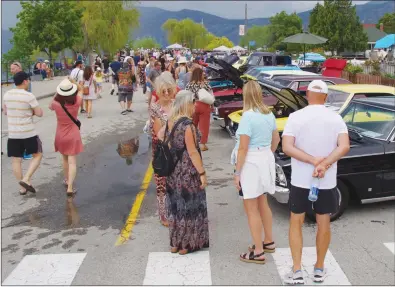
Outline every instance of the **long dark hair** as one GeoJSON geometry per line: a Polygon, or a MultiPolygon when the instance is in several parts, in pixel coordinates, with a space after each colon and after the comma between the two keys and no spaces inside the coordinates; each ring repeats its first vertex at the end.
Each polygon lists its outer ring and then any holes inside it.
{"type": "Polygon", "coordinates": [[[204,71],[200,68],[195,68],[192,73],[190,82],[200,83],[204,81],[203,72],[204,71]]]}
{"type": "Polygon", "coordinates": [[[91,77],[93,73],[92,67],[88,66],[86,66],[84,70],[83,77],[87,82],[91,77]]]}
{"type": "Polygon", "coordinates": [[[58,94],[57,93],[54,100],[58,102],[62,105],[74,105],[76,103],[78,91],[78,89],[73,95],[69,96],[62,96],[58,94]]]}

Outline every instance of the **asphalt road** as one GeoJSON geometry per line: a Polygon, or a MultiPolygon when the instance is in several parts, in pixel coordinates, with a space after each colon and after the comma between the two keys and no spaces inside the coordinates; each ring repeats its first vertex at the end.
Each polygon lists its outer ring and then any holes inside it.
{"type": "MultiPolygon", "coordinates": [[[[159,224],[156,208],[156,198],[154,182],[147,186],[143,182],[152,178],[149,167],[151,152],[148,138],[142,131],[147,115],[145,99],[140,92],[135,96],[132,114],[121,116],[116,96],[109,96],[110,85],[106,83],[102,99],[94,102],[94,119],[82,118],[82,132],[85,150],[78,160],[77,195],[73,200],[67,200],[62,182],[60,156],[52,151],[56,121],[54,114],[47,109],[49,99],[40,100],[40,104],[44,107],[45,117],[37,121],[37,129],[44,145],[44,157],[40,168],[32,180],[38,191],[36,195],[22,198],[18,193],[18,187],[12,175],[10,160],[2,155],[2,260],[2,284],[35,285],[148,285],[152,284],[169,285],[281,285],[284,272],[289,270],[292,264],[288,248],[288,214],[287,207],[270,200],[274,218],[274,231],[277,250],[275,254],[267,256],[267,263],[263,265],[246,264],[238,260],[239,253],[246,252],[251,241],[242,204],[232,182],[232,167],[228,162],[234,143],[221,128],[212,127],[209,140],[209,151],[202,153],[209,181],[207,190],[210,232],[210,248],[193,254],[182,256],[169,254],[168,230],[159,224]],[[139,138],[138,152],[127,160],[119,155],[117,150],[120,143],[139,138]],[[117,246],[121,231],[131,237],[124,243],[117,246]]],[[[379,204],[350,206],[341,218],[332,225],[333,236],[326,264],[330,272],[325,285],[395,285],[394,250],[394,201],[379,204]]],[[[304,228],[304,261],[307,273],[312,272],[310,267],[314,262],[315,224],[307,221],[304,228]]],[[[5,152],[7,138],[3,135],[2,144],[5,152]]],[[[7,126],[3,115],[3,130],[7,126]]]]}

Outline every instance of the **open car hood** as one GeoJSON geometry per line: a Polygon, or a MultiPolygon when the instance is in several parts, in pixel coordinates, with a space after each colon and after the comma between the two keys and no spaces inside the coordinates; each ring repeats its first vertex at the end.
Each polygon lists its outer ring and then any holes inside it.
{"type": "Polygon", "coordinates": [[[226,56],[222,59],[231,65],[235,64],[240,58],[236,55],[235,54],[231,54],[226,56]]]}
{"type": "Polygon", "coordinates": [[[258,83],[262,86],[263,92],[267,94],[271,94],[276,97],[279,101],[289,108],[293,110],[293,112],[303,108],[307,106],[308,104],[307,100],[302,96],[297,93],[293,90],[277,84],[275,82],[266,80],[259,80],[258,83]]]}
{"type": "Polygon", "coordinates": [[[236,87],[241,88],[243,87],[243,80],[239,77],[242,75],[240,71],[235,68],[230,64],[223,60],[219,59],[213,59],[213,63],[209,63],[207,67],[215,71],[221,75],[222,76],[231,81],[233,82],[236,87]]]}

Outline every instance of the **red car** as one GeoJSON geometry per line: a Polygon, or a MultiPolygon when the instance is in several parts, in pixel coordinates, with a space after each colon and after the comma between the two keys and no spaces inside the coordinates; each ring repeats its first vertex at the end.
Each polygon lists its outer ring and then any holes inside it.
{"type": "MultiPolygon", "coordinates": [[[[327,77],[318,75],[316,76],[283,76],[272,79],[272,81],[282,86],[290,88],[301,94],[305,96],[307,88],[310,82],[314,80],[323,80],[329,85],[346,84],[350,84],[349,81],[341,78],[327,77]]],[[[213,112],[213,118],[215,123],[226,129],[228,128],[228,122],[229,120],[228,115],[236,111],[243,109],[243,101],[239,99],[238,101],[222,103],[214,107],[213,112]]],[[[277,103],[277,98],[269,94],[265,94],[265,90],[263,94],[265,104],[269,106],[275,106],[277,103]]]]}

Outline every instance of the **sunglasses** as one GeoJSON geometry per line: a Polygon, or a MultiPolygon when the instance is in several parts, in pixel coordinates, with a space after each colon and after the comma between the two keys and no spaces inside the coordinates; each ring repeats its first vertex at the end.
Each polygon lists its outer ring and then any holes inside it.
{"type": "Polygon", "coordinates": [[[167,89],[163,89],[162,92],[161,90],[162,94],[167,94],[165,93],[171,94],[173,91],[173,89],[169,88],[167,89]]]}

